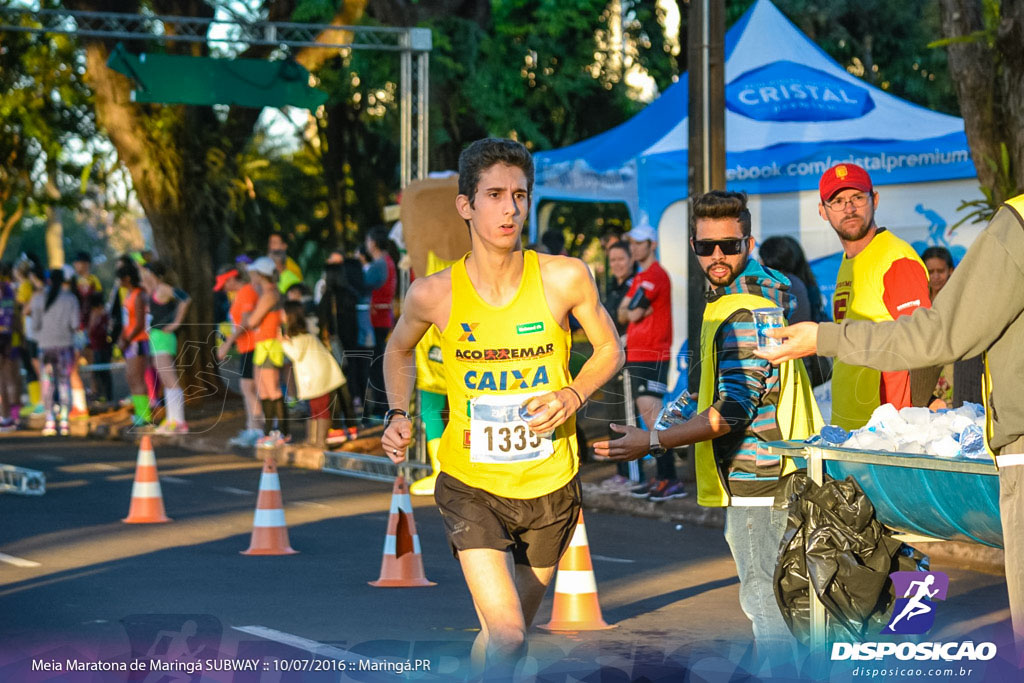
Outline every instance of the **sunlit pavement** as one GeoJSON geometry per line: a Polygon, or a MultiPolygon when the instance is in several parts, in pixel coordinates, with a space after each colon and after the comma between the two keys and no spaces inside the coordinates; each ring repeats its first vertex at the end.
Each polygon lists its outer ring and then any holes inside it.
{"type": "MultiPolygon", "coordinates": [[[[248,548],[261,466],[254,457],[228,452],[193,453],[155,441],[165,509],[172,523],[126,526],[137,449],[133,444],[79,439],[20,438],[0,441],[0,462],[42,470],[47,474],[47,492],[43,497],[0,496],[0,680],[47,680],[41,671],[31,672],[32,659],[128,661],[138,658],[259,659],[260,671],[245,673],[203,670],[204,680],[338,680],[340,671],[283,671],[265,661],[330,659],[369,657],[379,661],[429,661],[434,676],[461,680],[469,674],[468,650],[477,628],[477,619],[431,498],[413,498],[426,575],[439,584],[433,588],[379,589],[366,585],[379,575],[392,489],[388,484],[347,478],[307,470],[280,468],[280,478],[291,545],[300,555],[252,558],[238,553],[248,548]]],[[[585,518],[603,615],[615,630],[553,635],[533,628],[526,673],[554,680],[580,679],[598,669],[621,672],[620,680],[681,680],[685,668],[704,671],[701,680],[729,680],[749,655],[750,626],[739,607],[734,566],[720,530],[591,511],[585,518]]],[[[965,634],[1006,631],[1008,614],[1002,577],[949,569],[951,588],[928,638],[953,640],[965,634]]],[[[551,614],[551,591],[535,622],[544,623],[551,614]]],[[[112,672],[97,680],[125,680],[125,672],[112,672]]],[[[407,678],[427,675],[422,670],[405,672],[407,678]]],[[[139,681],[156,672],[136,672],[139,681]]]]}

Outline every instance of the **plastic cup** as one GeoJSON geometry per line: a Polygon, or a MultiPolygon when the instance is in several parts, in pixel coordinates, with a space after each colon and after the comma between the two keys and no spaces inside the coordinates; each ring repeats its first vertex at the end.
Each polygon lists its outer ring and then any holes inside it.
{"type": "Polygon", "coordinates": [[[768,308],[754,309],[752,312],[757,334],[757,341],[758,349],[763,349],[780,346],[783,344],[782,340],[769,337],[763,333],[768,329],[784,327],[784,323],[783,308],[768,308]]]}
{"type": "MultiPolygon", "coordinates": [[[[530,399],[529,399],[521,405],[518,412],[520,419],[528,423],[544,414],[542,411],[534,414],[529,413],[527,407],[530,399]]],[[[553,435],[553,431],[549,432],[543,433],[535,433],[542,438],[551,438],[553,435]]]]}

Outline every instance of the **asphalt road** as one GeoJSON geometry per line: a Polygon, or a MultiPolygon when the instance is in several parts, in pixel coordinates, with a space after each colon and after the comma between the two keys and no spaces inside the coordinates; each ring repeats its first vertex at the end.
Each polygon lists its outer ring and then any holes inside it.
{"type": "MultiPolygon", "coordinates": [[[[464,680],[469,673],[468,654],[478,623],[457,562],[452,558],[432,498],[413,499],[427,577],[439,585],[430,588],[382,589],[367,586],[379,573],[392,489],[387,484],[287,468],[279,471],[293,557],[252,557],[239,554],[248,547],[261,463],[228,452],[199,454],[156,444],[165,508],[173,523],[131,526],[121,522],[128,509],[137,448],[118,442],[17,437],[0,440],[0,462],[46,471],[48,492],[42,497],[0,496],[0,680],[80,680],[38,670],[46,661],[129,662],[157,657],[208,662],[202,673],[142,671],[92,674],[82,680],[214,680],[219,681],[338,680],[340,672],[307,670],[368,657],[410,666],[419,658],[429,663],[431,676],[444,680],[464,680]],[[249,659],[260,662],[251,672],[210,671],[219,661],[240,667],[249,659]]],[[[736,667],[749,655],[750,627],[738,604],[738,584],[729,552],[719,530],[592,512],[585,517],[604,619],[618,628],[577,634],[553,634],[533,629],[528,670],[549,680],[682,680],[687,669],[691,680],[726,681],[744,676],[736,667]]],[[[1005,631],[1008,616],[1003,578],[950,569],[950,592],[929,638],[1005,631]]],[[[361,680],[396,680],[395,673],[351,672],[343,674],[361,680]]],[[[551,591],[536,619],[542,624],[551,615],[551,591]]],[[[427,677],[425,668],[404,677],[427,677]]]]}

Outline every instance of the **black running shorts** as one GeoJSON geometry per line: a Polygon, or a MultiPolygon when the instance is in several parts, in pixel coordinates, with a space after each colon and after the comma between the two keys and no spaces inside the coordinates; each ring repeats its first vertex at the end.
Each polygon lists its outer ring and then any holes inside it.
{"type": "Polygon", "coordinates": [[[441,471],[436,481],[434,496],[441,513],[453,554],[457,557],[460,550],[487,548],[512,552],[515,564],[541,568],[555,566],[571,541],[577,523],[581,505],[581,488],[578,476],[560,489],[543,496],[531,499],[516,499],[497,496],[478,488],[472,487],[441,471]]]}

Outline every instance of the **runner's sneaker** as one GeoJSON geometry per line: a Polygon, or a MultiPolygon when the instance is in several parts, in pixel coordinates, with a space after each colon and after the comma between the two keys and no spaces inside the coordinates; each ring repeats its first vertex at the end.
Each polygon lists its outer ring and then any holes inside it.
{"type": "Polygon", "coordinates": [[[239,432],[240,433],[228,441],[230,445],[240,447],[254,447],[263,434],[261,429],[246,429],[239,432]]]}
{"type": "Polygon", "coordinates": [[[13,418],[8,417],[0,421],[0,433],[4,433],[16,431],[18,428],[17,420],[16,422],[13,418]]]}
{"type": "Polygon", "coordinates": [[[633,486],[629,491],[630,496],[640,499],[648,498],[652,490],[654,490],[658,484],[658,480],[654,479],[647,481],[649,482],[633,486]]]}
{"type": "Polygon", "coordinates": [[[44,426],[42,430],[42,436],[53,436],[57,435],[56,421],[52,417],[47,419],[44,426]]]}
{"type": "Polygon", "coordinates": [[[154,431],[155,434],[164,435],[186,434],[190,431],[187,422],[178,423],[172,422],[168,420],[164,420],[154,431]]]}
{"type": "Polygon", "coordinates": [[[668,480],[660,480],[656,488],[650,492],[649,500],[656,502],[661,502],[667,500],[687,497],[688,493],[684,488],[683,483],[677,480],[670,483],[668,480]]]}
{"type": "Polygon", "coordinates": [[[59,425],[59,432],[61,436],[68,436],[70,433],[69,420],[66,418],[60,420],[59,425]]]}
{"type": "Polygon", "coordinates": [[[341,428],[329,429],[326,438],[326,443],[330,445],[335,445],[344,443],[348,441],[349,437],[347,429],[341,428]]]}

